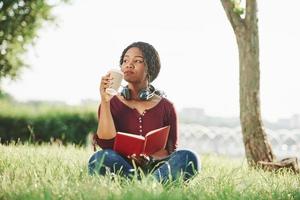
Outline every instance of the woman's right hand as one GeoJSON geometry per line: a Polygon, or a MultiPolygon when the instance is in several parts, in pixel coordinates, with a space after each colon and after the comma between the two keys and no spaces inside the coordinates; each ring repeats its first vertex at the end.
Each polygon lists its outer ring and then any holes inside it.
{"type": "Polygon", "coordinates": [[[102,75],[100,86],[100,90],[101,102],[109,102],[110,100],[113,96],[109,94],[106,92],[106,88],[109,88],[112,83],[113,79],[110,75],[109,73],[107,75],[103,76],[102,75]]]}

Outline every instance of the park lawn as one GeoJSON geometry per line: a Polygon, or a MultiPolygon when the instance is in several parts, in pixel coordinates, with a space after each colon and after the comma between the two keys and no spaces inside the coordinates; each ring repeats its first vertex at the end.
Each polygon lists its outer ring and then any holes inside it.
{"type": "Polygon", "coordinates": [[[87,174],[87,162],[90,156],[93,152],[91,148],[77,147],[73,145],[63,146],[45,144],[43,145],[22,144],[14,145],[0,145],[0,199],[114,199],[170,199],[174,200],[189,199],[300,199],[300,176],[286,171],[282,171],[278,173],[265,172],[261,170],[248,169],[245,160],[229,158],[212,155],[201,155],[202,166],[202,170],[193,180],[188,183],[180,181],[169,183],[164,185],[153,180],[151,176],[147,176],[140,181],[136,179],[129,180],[117,177],[113,180],[108,176],[104,177],[94,176],[92,177],[87,174]]]}

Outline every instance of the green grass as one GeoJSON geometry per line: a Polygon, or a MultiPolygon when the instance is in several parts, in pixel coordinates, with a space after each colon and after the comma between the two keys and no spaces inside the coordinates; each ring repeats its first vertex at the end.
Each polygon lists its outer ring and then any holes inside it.
{"type": "Polygon", "coordinates": [[[46,145],[38,146],[17,144],[19,145],[0,145],[0,199],[138,199],[170,199],[174,200],[189,199],[300,199],[300,176],[284,171],[277,173],[265,172],[261,170],[252,170],[247,168],[245,161],[210,155],[202,156],[202,162],[203,170],[193,180],[188,183],[180,181],[164,185],[157,182],[150,176],[146,177],[140,181],[134,179],[130,181],[119,177],[112,181],[109,177],[89,176],[87,173],[87,162],[92,152],[91,148],[83,148],[70,145],[68,146],[46,145]]]}

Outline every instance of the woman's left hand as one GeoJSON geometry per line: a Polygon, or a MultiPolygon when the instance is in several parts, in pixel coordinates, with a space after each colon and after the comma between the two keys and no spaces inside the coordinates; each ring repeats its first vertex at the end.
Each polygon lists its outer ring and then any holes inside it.
{"type": "Polygon", "coordinates": [[[151,160],[150,156],[148,156],[144,154],[137,155],[133,154],[133,155],[127,157],[133,160],[136,164],[137,166],[144,167],[148,165],[151,161],[151,160]]]}

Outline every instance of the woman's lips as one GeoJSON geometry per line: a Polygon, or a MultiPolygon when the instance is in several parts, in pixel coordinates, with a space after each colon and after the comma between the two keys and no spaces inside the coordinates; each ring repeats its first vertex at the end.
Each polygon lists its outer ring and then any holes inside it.
{"type": "Polygon", "coordinates": [[[126,71],[125,70],[124,75],[130,75],[134,73],[133,71],[128,71],[130,70],[126,71]]]}

